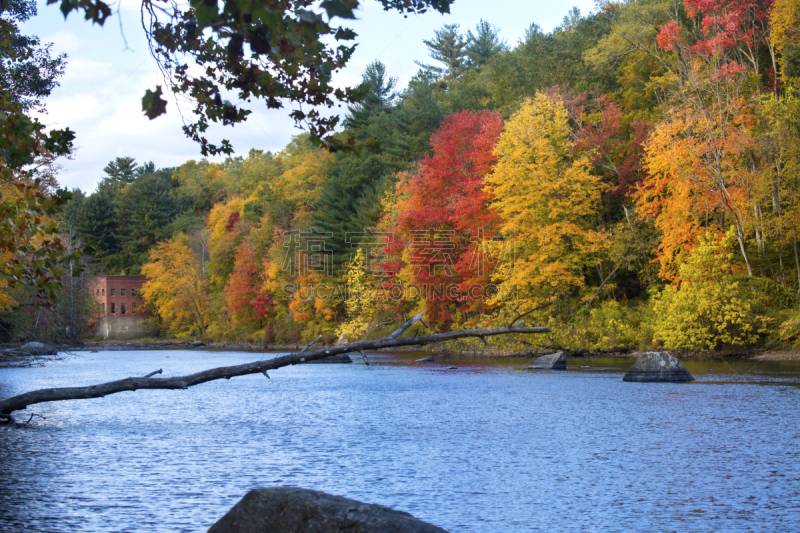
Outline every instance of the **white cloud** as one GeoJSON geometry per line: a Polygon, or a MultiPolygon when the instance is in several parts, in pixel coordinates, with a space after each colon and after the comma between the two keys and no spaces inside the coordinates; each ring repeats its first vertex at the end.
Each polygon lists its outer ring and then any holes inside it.
{"type": "Polygon", "coordinates": [[[79,53],[83,46],[81,40],[77,34],[73,32],[65,30],[61,30],[44,37],[42,41],[53,43],[54,50],[58,53],[66,53],[71,56],[71,55],[79,53]]]}

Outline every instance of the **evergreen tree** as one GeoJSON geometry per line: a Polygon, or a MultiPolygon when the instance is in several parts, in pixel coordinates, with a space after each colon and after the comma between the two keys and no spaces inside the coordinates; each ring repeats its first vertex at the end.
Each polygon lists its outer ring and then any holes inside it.
{"type": "Polygon", "coordinates": [[[77,218],[77,227],[79,235],[95,244],[97,257],[102,258],[118,252],[118,238],[116,232],[116,208],[109,193],[105,191],[99,191],[88,197],[83,202],[77,218]]]}
{"type": "Polygon", "coordinates": [[[371,138],[377,139],[379,143],[387,141],[387,136],[392,134],[396,128],[393,127],[391,114],[397,95],[393,91],[397,82],[397,78],[387,76],[385,64],[376,60],[368,65],[362,77],[362,85],[367,87],[367,93],[363,101],[359,104],[348,107],[348,115],[343,123],[360,143],[371,138]]]}
{"type": "Polygon", "coordinates": [[[468,59],[470,66],[477,67],[483,66],[490,58],[499,53],[508,50],[507,43],[499,38],[499,29],[482,19],[476,26],[476,32],[474,35],[470,29],[467,34],[467,44],[465,48],[465,53],[468,59]]]}
{"type": "Polygon", "coordinates": [[[539,91],[555,86],[568,86],[576,93],[593,92],[597,94],[609,94],[617,89],[618,85],[613,72],[606,69],[588,69],[583,58],[611,32],[614,15],[606,11],[583,17],[574,9],[559,28],[550,33],[544,33],[538,25],[532,24],[526,32],[519,45],[507,53],[494,55],[494,59],[483,66],[477,74],[473,72],[452,86],[449,92],[447,104],[443,106],[445,112],[453,112],[463,109],[498,109],[506,118],[514,113],[525,98],[532,97],[539,91]]]}
{"type": "Polygon", "coordinates": [[[441,30],[435,30],[435,38],[431,40],[423,40],[429,51],[430,58],[445,65],[441,67],[415,62],[426,71],[440,77],[450,80],[454,80],[461,76],[466,69],[466,58],[465,50],[467,42],[459,30],[460,26],[456,24],[445,24],[441,30]]]}
{"type": "Polygon", "coordinates": [[[150,161],[145,163],[140,167],[135,170],[136,177],[140,177],[144,176],[148,174],[153,174],[157,172],[155,164],[153,161],[150,161]]]}
{"type": "Polygon", "coordinates": [[[133,157],[118,157],[106,165],[103,169],[106,175],[98,186],[98,190],[102,189],[107,190],[113,195],[118,190],[126,185],[131,183],[136,179],[139,169],[133,157]]]}
{"type": "Polygon", "coordinates": [[[172,186],[171,180],[158,174],[147,174],[137,179],[120,191],[116,199],[118,214],[118,231],[120,239],[120,245],[131,273],[135,271],[147,260],[147,252],[155,243],[171,238],[171,224],[178,214],[178,202],[171,192],[172,186]]]}
{"type": "Polygon", "coordinates": [[[343,271],[341,265],[348,260],[352,251],[350,243],[346,242],[346,233],[364,232],[366,228],[374,228],[380,214],[380,201],[386,188],[393,182],[393,177],[401,165],[387,155],[373,154],[364,154],[360,157],[342,154],[331,167],[331,180],[322,192],[320,203],[312,218],[313,224],[319,231],[330,233],[332,237],[324,239],[327,249],[333,251],[334,274],[341,275],[343,271]]]}
{"type": "Polygon", "coordinates": [[[401,156],[402,160],[408,162],[416,161],[428,155],[430,148],[430,136],[439,126],[443,118],[443,114],[439,106],[438,97],[440,90],[436,85],[432,74],[421,72],[411,80],[408,87],[401,95],[397,114],[396,112],[399,142],[404,151],[401,156]]]}

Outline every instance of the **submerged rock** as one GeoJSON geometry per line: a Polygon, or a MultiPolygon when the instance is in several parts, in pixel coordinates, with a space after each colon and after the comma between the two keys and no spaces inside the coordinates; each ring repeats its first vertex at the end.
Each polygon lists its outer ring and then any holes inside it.
{"type": "Polygon", "coordinates": [[[558,352],[546,355],[539,357],[526,367],[526,369],[543,369],[566,370],[567,358],[566,354],[563,352],[558,352]]]}
{"type": "Polygon", "coordinates": [[[338,354],[336,355],[332,355],[324,358],[311,361],[306,361],[301,364],[314,364],[319,363],[324,364],[347,363],[352,363],[352,360],[348,354],[338,354]]]}
{"type": "Polygon", "coordinates": [[[434,362],[435,360],[433,356],[429,356],[419,359],[417,359],[416,362],[434,362]]]}
{"type": "Polygon", "coordinates": [[[634,364],[623,377],[623,381],[636,382],[687,382],[694,381],[694,377],[689,372],[678,360],[666,352],[646,352],[640,356],[634,364]]]}
{"type": "Polygon", "coordinates": [[[337,533],[343,531],[351,533],[447,533],[442,529],[421,521],[406,513],[375,504],[367,504],[354,500],[317,491],[291,487],[253,489],[221,519],[209,529],[209,533],[273,533],[296,532],[337,533]]]}

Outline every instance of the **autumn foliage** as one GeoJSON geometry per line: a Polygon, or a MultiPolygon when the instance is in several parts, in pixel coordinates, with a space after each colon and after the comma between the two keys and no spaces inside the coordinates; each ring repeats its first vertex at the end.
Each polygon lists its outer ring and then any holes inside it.
{"type": "MultiPolygon", "coordinates": [[[[548,347],[606,350],[618,346],[710,349],[800,337],[795,307],[800,293],[800,137],[800,9],[787,0],[685,0],[675,5],[656,2],[603,3],[596,14],[572,19],[550,35],[531,30],[514,50],[499,50],[477,69],[446,79],[418,77],[400,94],[381,68],[370,66],[370,100],[349,110],[348,132],[373,143],[361,155],[330,153],[299,137],[277,154],[258,152],[220,164],[183,165],[172,178],[204,207],[201,223],[177,239],[160,244],[143,270],[152,278],[146,298],[176,333],[206,330],[210,336],[296,343],[321,335],[328,342],[384,333],[413,312],[427,311],[422,329],[437,330],[504,325],[530,310],[524,320],[553,326],[548,347]],[[189,286],[200,287],[203,320],[189,314],[189,286]]],[[[519,350],[513,337],[502,349],[519,350]]]]}
{"type": "Polygon", "coordinates": [[[271,295],[265,290],[261,275],[264,268],[259,264],[252,244],[245,243],[238,248],[234,267],[225,289],[227,306],[232,315],[232,322],[234,326],[242,324],[254,323],[263,328],[264,319],[272,312],[273,303],[271,295]]]}
{"type": "Polygon", "coordinates": [[[422,160],[417,171],[399,185],[398,193],[401,198],[394,207],[396,211],[393,242],[388,244],[388,253],[397,260],[391,265],[395,279],[420,291],[438,291],[436,295],[425,300],[429,320],[436,324],[448,324],[453,321],[455,312],[485,306],[486,302],[470,301],[469,288],[475,286],[482,287],[489,283],[490,266],[483,264],[482,240],[491,238],[500,229],[497,214],[488,208],[491,196],[484,188],[484,180],[495,162],[494,147],[503,128],[500,114],[489,112],[470,113],[465,111],[446,117],[441,127],[431,138],[433,155],[422,160]]]}
{"type": "Polygon", "coordinates": [[[486,178],[487,192],[493,197],[492,208],[503,222],[500,228],[505,239],[514,245],[514,256],[496,276],[505,288],[501,293],[511,295],[520,290],[522,299],[536,305],[555,298],[570,298],[583,289],[585,272],[599,262],[609,242],[609,235],[598,227],[598,212],[604,186],[600,178],[592,173],[590,159],[577,151],[571,135],[565,105],[539,93],[533,100],[528,100],[509,121],[495,149],[498,161],[495,171],[486,178]]]}
{"type": "Polygon", "coordinates": [[[158,244],[150,253],[150,262],[142,268],[142,273],[150,279],[143,285],[141,293],[144,300],[154,309],[158,316],[169,329],[176,333],[196,333],[204,336],[210,320],[205,277],[198,259],[187,245],[179,241],[174,240],[158,244]]]}

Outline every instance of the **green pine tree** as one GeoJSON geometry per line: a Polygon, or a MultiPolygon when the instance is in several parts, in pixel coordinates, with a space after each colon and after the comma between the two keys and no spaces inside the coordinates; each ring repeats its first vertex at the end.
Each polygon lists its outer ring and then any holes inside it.
{"type": "Polygon", "coordinates": [[[499,38],[499,29],[482,19],[477,25],[475,35],[470,29],[467,34],[467,44],[465,48],[465,53],[468,59],[470,66],[477,67],[485,65],[490,58],[501,52],[508,50],[507,43],[499,38]]]}
{"type": "Polygon", "coordinates": [[[459,31],[460,27],[458,24],[445,24],[441,30],[435,30],[435,37],[431,40],[423,40],[429,51],[430,58],[445,65],[442,67],[415,62],[426,71],[444,79],[451,81],[460,77],[466,69],[466,63],[467,57],[465,53],[467,42],[459,31]]]}

